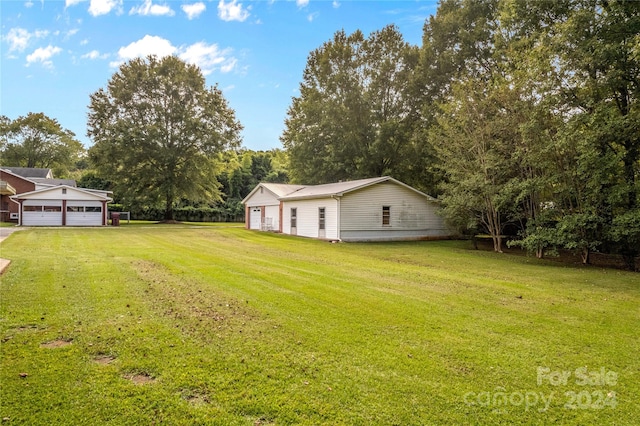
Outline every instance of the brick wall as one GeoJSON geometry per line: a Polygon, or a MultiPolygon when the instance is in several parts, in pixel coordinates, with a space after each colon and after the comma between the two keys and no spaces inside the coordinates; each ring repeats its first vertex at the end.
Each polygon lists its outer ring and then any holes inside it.
{"type": "MultiPolygon", "coordinates": [[[[33,191],[35,190],[35,184],[25,179],[0,170],[0,180],[5,181],[15,189],[17,194],[33,191]]],[[[10,221],[10,213],[18,213],[19,209],[19,205],[10,200],[10,195],[0,195],[0,210],[9,209],[8,213],[3,212],[1,215],[0,220],[6,222],[10,221]]],[[[17,222],[17,220],[13,220],[13,222],[17,222]]]]}

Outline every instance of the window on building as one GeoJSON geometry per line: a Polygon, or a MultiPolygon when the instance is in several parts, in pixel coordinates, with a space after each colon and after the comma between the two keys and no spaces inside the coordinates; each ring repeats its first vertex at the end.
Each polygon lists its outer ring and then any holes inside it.
{"type": "Polygon", "coordinates": [[[324,230],[325,228],[325,209],[326,208],[323,207],[319,208],[319,228],[320,230],[324,230]]]}
{"type": "Polygon", "coordinates": [[[62,194],[66,194],[67,193],[67,189],[66,188],[62,188],[62,194]]]}
{"type": "Polygon", "coordinates": [[[36,206],[30,205],[26,205],[24,206],[23,207],[23,211],[26,212],[41,212],[43,208],[43,206],[36,206]]]}
{"type": "Polygon", "coordinates": [[[389,226],[390,224],[390,206],[383,206],[382,209],[382,225],[385,226],[389,226]]]}
{"type": "Polygon", "coordinates": [[[99,206],[86,206],[85,208],[85,212],[88,213],[100,213],[102,212],[102,208],[99,206]]]}
{"type": "Polygon", "coordinates": [[[296,228],[297,226],[297,208],[291,208],[291,228],[296,228]]]}

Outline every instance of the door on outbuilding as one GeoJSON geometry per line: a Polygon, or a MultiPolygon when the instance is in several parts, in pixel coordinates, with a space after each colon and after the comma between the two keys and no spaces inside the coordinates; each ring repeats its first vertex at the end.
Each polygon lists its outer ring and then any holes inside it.
{"type": "Polygon", "coordinates": [[[252,207],[250,213],[250,229],[254,229],[258,230],[261,229],[262,212],[260,207],[252,207]]]}

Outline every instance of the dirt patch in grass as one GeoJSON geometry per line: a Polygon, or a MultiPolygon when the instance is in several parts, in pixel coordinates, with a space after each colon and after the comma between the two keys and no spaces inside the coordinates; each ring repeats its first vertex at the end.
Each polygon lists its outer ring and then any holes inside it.
{"type": "Polygon", "coordinates": [[[55,340],[43,343],[39,346],[42,348],[52,349],[64,347],[68,346],[72,344],[72,341],[70,340],[56,339],[58,340],[55,340]]]}
{"type": "Polygon", "coordinates": [[[99,355],[94,358],[95,362],[100,365],[107,365],[115,361],[115,357],[108,355],[99,355]]]}
{"type": "Polygon", "coordinates": [[[157,380],[156,379],[150,375],[146,373],[138,373],[136,374],[129,374],[124,376],[125,378],[129,380],[133,383],[137,385],[143,385],[153,383],[157,380]]]}
{"type": "Polygon", "coordinates": [[[210,404],[210,400],[207,394],[203,392],[199,391],[189,390],[184,390],[182,393],[182,398],[191,404],[197,406],[201,406],[205,405],[210,404]]]}

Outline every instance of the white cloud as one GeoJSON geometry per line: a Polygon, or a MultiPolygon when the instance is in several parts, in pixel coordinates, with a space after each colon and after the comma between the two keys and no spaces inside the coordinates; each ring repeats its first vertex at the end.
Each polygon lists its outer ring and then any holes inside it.
{"type": "Polygon", "coordinates": [[[156,36],[145,35],[142,39],[132,43],[125,47],[120,48],[118,52],[118,57],[121,61],[112,62],[110,65],[116,67],[128,60],[139,57],[145,57],[151,55],[162,57],[171,55],[175,53],[177,49],[166,39],[156,36]]]}
{"type": "Polygon", "coordinates": [[[79,32],[79,29],[71,29],[65,33],[65,39],[67,39],[76,34],[79,32]]]}
{"type": "Polygon", "coordinates": [[[296,2],[297,6],[301,8],[307,6],[309,4],[309,0],[296,0],[296,2]]]}
{"type": "Polygon", "coordinates": [[[237,59],[231,56],[232,49],[220,49],[217,44],[208,44],[204,42],[198,42],[191,45],[176,47],[172,45],[170,41],[160,37],[147,35],[140,40],[132,43],[118,50],[118,61],[114,61],[109,64],[113,67],[118,67],[123,63],[131,59],[153,55],[160,57],[172,55],[176,55],[187,63],[197,65],[201,70],[204,75],[208,75],[215,71],[226,73],[233,71],[237,65],[237,59]]]}
{"type": "Polygon", "coordinates": [[[52,67],[52,62],[50,59],[54,56],[60,53],[62,49],[56,46],[49,45],[45,48],[40,48],[36,49],[33,53],[27,56],[27,67],[33,63],[40,62],[44,66],[50,68],[52,67]]]}
{"type": "Polygon", "coordinates": [[[87,45],[89,42],[89,40],[87,39],[83,39],[80,43],[81,46],[87,45]]]}
{"type": "Polygon", "coordinates": [[[232,0],[228,3],[225,3],[224,0],[220,0],[218,7],[218,14],[219,18],[225,21],[238,21],[242,22],[246,20],[250,15],[249,10],[250,10],[250,6],[244,9],[241,3],[237,3],[237,0],[232,0]]]}
{"type": "Polygon", "coordinates": [[[182,10],[184,11],[187,16],[189,20],[191,20],[197,17],[206,10],[206,5],[201,2],[197,2],[199,3],[189,4],[185,4],[181,6],[182,10]]]}
{"type": "Polygon", "coordinates": [[[20,28],[12,28],[3,38],[9,45],[9,52],[16,51],[23,51],[27,47],[31,34],[27,30],[20,28]]]}
{"type": "Polygon", "coordinates": [[[114,9],[120,8],[122,4],[122,0],[90,0],[90,6],[88,11],[92,16],[96,17],[102,15],[108,14],[114,9]]]}
{"type": "Polygon", "coordinates": [[[31,1],[28,1],[27,2],[26,1],[24,5],[26,8],[30,8],[35,4],[31,1]]]}
{"type": "Polygon", "coordinates": [[[22,28],[16,28],[9,29],[9,32],[3,38],[9,45],[9,52],[18,51],[20,52],[25,50],[29,43],[32,38],[43,38],[49,35],[49,30],[37,30],[32,33],[22,28]]]}
{"type": "Polygon", "coordinates": [[[237,62],[235,58],[226,56],[231,53],[230,49],[220,50],[216,44],[207,44],[203,42],[199,42],[182,49],[179,56],[185,62],[196,65],[201,69],[205,76],[216,70],[220,70],[220,72],[225,73],[231,72],[236,66],[237,62]]]}
{"type": "Polygon", "coordinates": [[[336,0],[334,0],[332,3],[333,8],[338,8],[342,5],[336,0]]]}
{"type": "Polygon", "coordinates": [[[102,54],[97,50],[92,50],[92,51],[87,53],[87,54],[81,56],[81,58],[94,60],[97,59],[106,59],[108,56],[108,54],[102,54]]]}
{"type": "Polygon", "coordinates": [[[171,8],[171,7],[165,4],[162,5],[158,4],[153,4],[151,0],[145,0],[143,4],[136,8],[137,7],[132,8],[129,13],[130,15],[137,14],[145,16],[150,16],[148,15],[157,16],[174,16],[175,12],[171,8]]]}
{"type": "Polygon", "coordinates": [[[65,0],[65,7],[68,7],[73,6],[87,0],[65,0]]]}
{"type": "Polygon", "coordinates": [[[309,22],[313,22],[317,16],[320,14],[317,12],[315,12],[308,15],[307,18],[309,22]]]}

